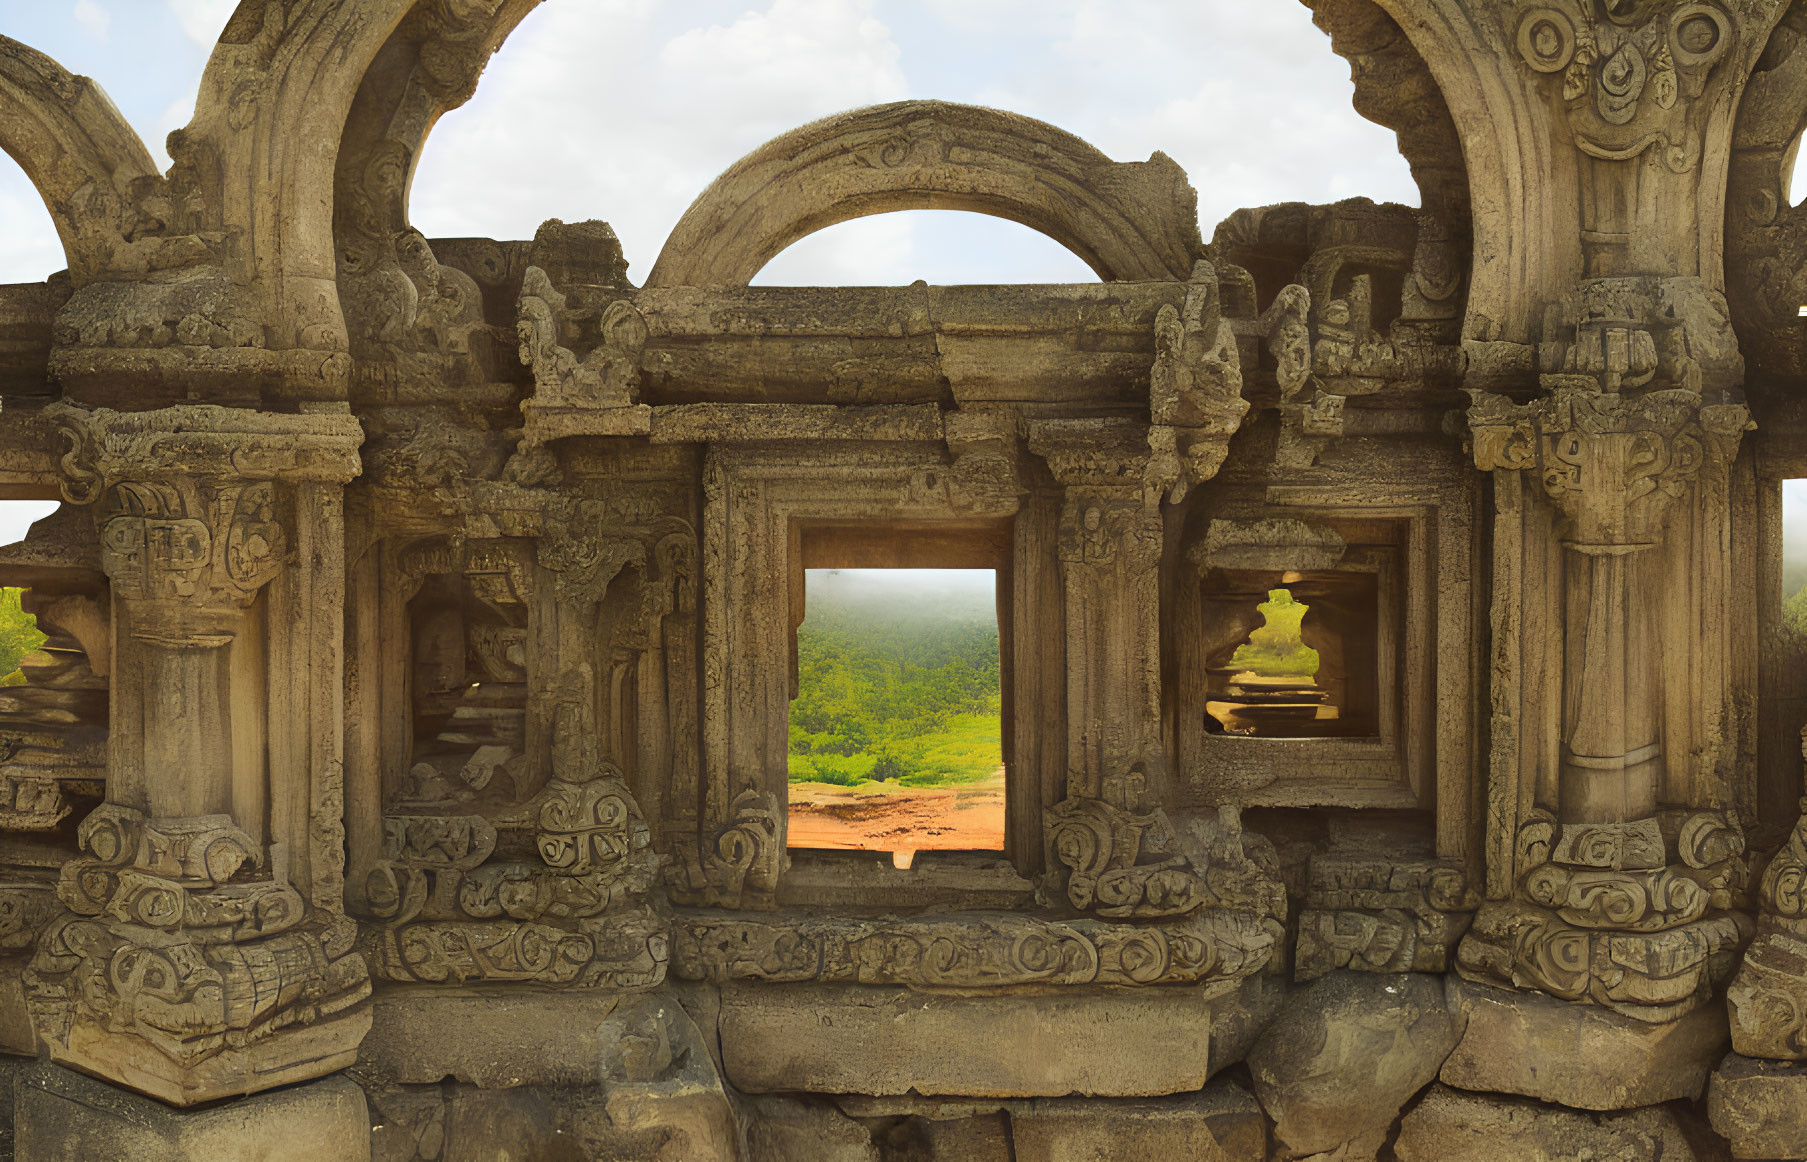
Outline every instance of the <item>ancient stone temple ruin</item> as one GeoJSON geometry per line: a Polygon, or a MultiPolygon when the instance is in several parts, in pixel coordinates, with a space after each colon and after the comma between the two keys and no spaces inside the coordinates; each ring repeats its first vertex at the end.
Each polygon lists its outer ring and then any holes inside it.
{"type": "Polygon", "coordinates": [[[0,498],[62,500],[0,564],[44,638],[0,696],[0,1110],[18,1158],[850,1160],[1807,1158],[1807,825],[1800,818],[1807,637],[1784,612],[1782,482],[1807,476],[1807,211],[1786,196],[1807,109],[1807,0],[1305,0],[1353,72],[1357,111],[1396,132],[1423,205],[1292,203],[1238,211],[1203,236],[1189,179],[1166,155],[1119,162],[1053,126],[1002,111],[924,101],[860,109],[785,132],[701,191],[637,286],[606,223],[547,221],[531,239],[427,238],[410,226],[407,188],[425,140],[536,0],[243,0],[224,30],[166,174],[92,81],[0,36],[0,143],[42,192],[69,266],[45,283],[0,286],[0,498]],[[1004,822],[994,850],[840,850],[792,845],[787,750],[809,571],[910,566],[995,572],[1004,822]],[[1097,272],[1085,285],[752,288],[765,262],[800,237],[853,217],[925,206],[1000,215],[1048,234],[1097,272]]]}

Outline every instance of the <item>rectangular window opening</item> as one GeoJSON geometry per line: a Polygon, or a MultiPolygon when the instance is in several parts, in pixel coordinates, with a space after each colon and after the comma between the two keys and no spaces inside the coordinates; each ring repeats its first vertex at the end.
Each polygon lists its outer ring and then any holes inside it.
{"type": "Polygon", "coordinates": [[[803,568],[802,618],[796,629],[795,681],[788,736],[789,847],[889,853],[896,868],[909,868],[921,851],[1004,851],[1006,830],[1005,703],[1001,670],[997,569],[986,568],[803,568]]]}
{"type": "Polygon", "coordinates": [[[1289,571],[1240,577],[1241,584],[1226,584],[1213,596],[1220,626],[1219,645],[1207,659],[1206,732],[1270,738],[1370,737],[1379,734],[1379,577],[1374,572],[1289,571]]]}

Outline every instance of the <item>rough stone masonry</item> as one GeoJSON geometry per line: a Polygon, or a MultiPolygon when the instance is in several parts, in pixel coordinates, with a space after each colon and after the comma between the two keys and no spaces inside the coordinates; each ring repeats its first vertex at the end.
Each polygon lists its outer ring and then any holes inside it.
{"type": "Polygon", "coordinates": [[[1189,180],[1166,155],[1117,162],[1055,127],[1006,112],[922,100],[857,110],[793,129],[736,163],[695,200],[638,288],[606,223],[547,221],[531,240],[427,239],[409,225],[407,188],[427,135],[537,0],[243,0],[223,32],[165,173],[92,81],[0,36],[0,141],[50,207],[69,267],[43,284],[0,286],[0,499],[62,499],[0,563],[47,638],[0,700],[0,1119],[21,1162],[86,1159],[1130,1160],[1807,1159],[1807,823],[1800,823],[1807,631],[1784,606],[1781,483],[1807,474],[1807,212],[1787,192],[1807,109],[1807,0],[1305,0],[1353,71],[1357,110],[1396,132],[1423,206],[1294,203],[1237,211],[1203,238],[1189,180]],[[880,853],[787,849],[785,753],[805,569],[913,565],[998,571],[1006,779],[1003,851],[922,853],[902,870],[880,853]],[[754,273],[794,240],[853,216],[929,206],[1018,220],[1073,250],[1099,277],[1077,285],[754,289],[754,273]],[[1283,683],[1230,664],[1282,588],[1317,672],[1283,683]]]}

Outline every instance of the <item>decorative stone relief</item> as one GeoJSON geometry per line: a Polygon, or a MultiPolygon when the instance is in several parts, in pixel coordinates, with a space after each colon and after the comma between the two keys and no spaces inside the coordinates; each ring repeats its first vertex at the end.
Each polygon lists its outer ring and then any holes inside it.
{"type": "Polygon", "coordinates": [[[1051,863],[1065,867],[1064,901],[1078,911],[1115,919],[1145,919],[1188,915],[1202,908],[1242,908],[1277,917],[1285,915],[1284,899],[1276,883],[1247,852],[1234,808],[1222,809],[1219,819],[1183,838],[1160,808],[1144,805],[1145,779],[1140,770],[1124,775],[1105,779],[1103,799],[1068,798],[1050,809],[1047,827],[1051,863]]]}
{"type": "Polygon", "coordinates": [[[768,907],[785,859],[780,830],[784,812],[775,795],[746,789],[730,803],[728,822],[705,840],[699,853],[680,848],[681,862],[668,870],[667,887],[675,903],[699,907],[768,907]]]}
{"type": "Polygon", "coordinates": [[[668,955],[667,923],[651,895],[657,868],[649,829],[618,768],[600,757],[593,716],[583,706],[593,692],[583,673],[565,682],[554,734],[553,778],[520,807],[491,808],[491,814],[387,815],[383,859],[369,873],[364,892],[369,908],[383,924],[370,938],[373,969],[385,979],[456,984],[487,981],[529,981],[558,988],[644,987],[662,980],[668,955]]]}
{"type": "Polygon", "coordinates": [[[1329,854],[1312,856],[1293,958],[1293,979],[1304,982],[1338,969],[1378,972],[1445,972],[1452,966],[1458,941],[1465,934],[1479,900],[1461,868],[1427,861],[1395,860],[1377,856],[1343,856],[1329,854]]]}
{"type": "Polygon", "coordinates": [[[631,435],[648,433],[651,410],[638,404],[641,353],[649,336],[646,321],[629,297],[609,297],[608,288],[589,288],[574,302],[554,287],[543,269],[530,266],[525,273],[519,301],[517,330],[520,360],[534,371],[535,393],[522,407],[526,420],[524,442],[530,447],[564,434],[631,435]],[[583,344],[576,335],[595,336],[581,355],[566,342],[583,344]]]}
{"type": "Polygon", "coordinates": [[[1719,811],[1670,812],[1635,830],[1618,825],[1563,825],[1549,812],[1537,811],[1518,831],[1518,865],[1522,870],[1515,900],[1483,905],[1459,951],[1457,967],[1470,980],[1542,990],[1560,998],[1599,1004],[1636,1019],[1654,1023],[1672,1020],[1707,1002],[1736,966],[1736,954],[1751,935],[1751,921],[1735,908],[1745,883],[1744,840],[1734,821],[1719,811]]]}
{"type": "Polygon", "coordinates": [[[55,1061],[107,1076],[122,1076],[134,1086],[179,1106],[261,1088],[275,1081],[304,1079],[350,1062],[369,1023],[369,979],[363,958],[352,950],[356,926],[344,917],[311,913],[294,887],[267,865],[267,854],[224,815],[159,820],[110,803],[89,814],[78,831],[86,857],[64,864],[57,896],[74,915],[53,923],[40,938],[28,972],[28,997],[38,1033],[55,1061]],[[297,1062],[297,1035],[312,1052],[297,1062]]]}
{"type": "Polygon", "coordinates": [[[1807,889],[1807,814],[1802,814],[1782,848],[1770,859],[1759,888],[1756,934],[1726,992],[1734,1052],[1744,1056],[1798,1061],[1807,1059],[1807,889]]]}

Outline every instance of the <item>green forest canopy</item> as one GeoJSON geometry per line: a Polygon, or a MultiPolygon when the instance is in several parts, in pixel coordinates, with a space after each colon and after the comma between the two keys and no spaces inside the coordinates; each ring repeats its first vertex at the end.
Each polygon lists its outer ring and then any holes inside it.
{"type": "Polygon", "coordinates": [[[36,616],[22,610],[22,589],[14,587],[0,587],[0,686],[19,685],[26,681],[20,663],[29,654],[35,651],[48,639],[37,627],[36,616]]]}
{"type": "MultiPolygon", "coordinates": [[[[951,584],[943,570],[809,570],[806,616],[798,631],[799,693],[790,710],[789,781],[851,785],[872,780],[915,786],[934,786],[985,778],[1001,766],[1001,703],[995,595],[989,584],[951,584]]],[[[996,574],[975,570],[989,583],[996,574]]]]}
{"type": "Polygon", "coordinates": [[[1265,623],[1251,632],[1246,643],[1238,647],[1231,659],[1231,666],[1266,677],[1310,677],[1316,675],[1320,662],[1319,653],[1302,642],[1301,621],[1310,607],[1295,600],[1287,588],[1269,590],[1269,600],[1256,606],[1265,623]]]}

